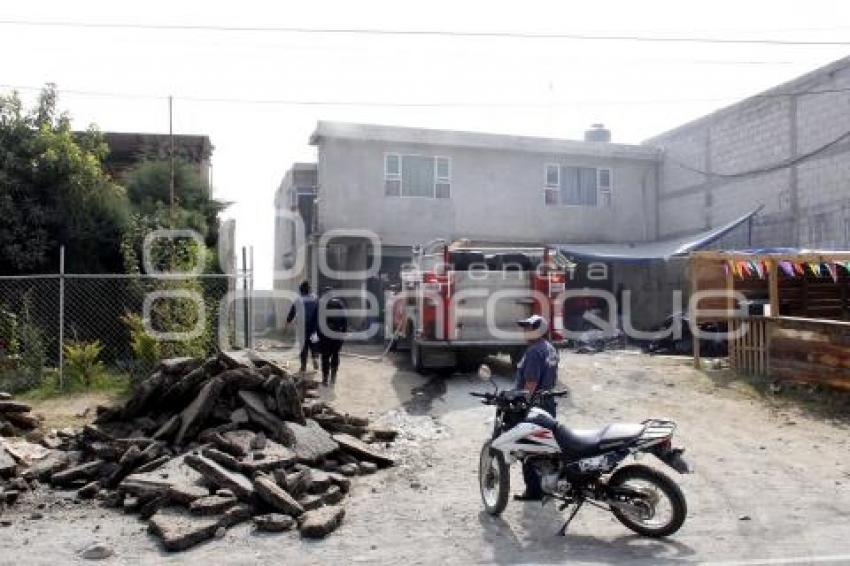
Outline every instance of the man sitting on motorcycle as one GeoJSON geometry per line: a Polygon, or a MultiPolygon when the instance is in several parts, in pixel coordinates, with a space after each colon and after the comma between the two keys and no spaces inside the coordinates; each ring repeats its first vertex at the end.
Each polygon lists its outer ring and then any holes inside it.
{"type": "MultiPolygon", "coordinates": [[[[545,337],[549,325],[544,317],[535,314],[516,323],[524,329],[526,338],[529,344],[522,358],[518,364],[514,385],[514,390],[524,390],[533,394],[540,391],[552,390],[556,383],[559,358],[557,350],[545,337]]],[[[523,475],[526,486],[524,494],[514,496],[515,500],[526,501],[540,501],[543,496],[540,477],[536,469],[528,463],[523,463],[523,475]]],[[[556,418],[556,404],[553,397],[548,397],[540,403],[541,408],[556,418]]]]}

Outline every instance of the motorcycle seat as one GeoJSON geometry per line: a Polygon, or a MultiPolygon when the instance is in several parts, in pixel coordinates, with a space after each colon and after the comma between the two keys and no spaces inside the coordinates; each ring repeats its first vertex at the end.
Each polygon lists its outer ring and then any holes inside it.
{"type": "Polygon", "coordinates": [[[552,431],[556,441],[564,455],[570,457],[586,457],[605,452],[611,449],[627,445],[641,436],[646,428],[644,424],[613,423],[599,429],[570,429],[546,414],[537,416],[529,420],[552,431]]]}
{"type": "Polygon", "coordinates": [[[614,423],[600,429],[585,430],[579,429],[571,429],[559,423],[553,433],[562,451],[567,455],[575,457],[582,457],[589,456],[626,445],[637,439],[644,431],[644,425],[634,424],[614,423]]]}
{"type": "Polygon", "coordinates": [[[564,440],[563,444],[559,439],[559,444],[565,452],[571,453],[582,456],[603,451],[627,444],[641,436],[644,430],[644,425],[636,424],[614,423],[599,429],[587,430],[573,429],[560,425],[561,430],[560,435],[564,440]]]}

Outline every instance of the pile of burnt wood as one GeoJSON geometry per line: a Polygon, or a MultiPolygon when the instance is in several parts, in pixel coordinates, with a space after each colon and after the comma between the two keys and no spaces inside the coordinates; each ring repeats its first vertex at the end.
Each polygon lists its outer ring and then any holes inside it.
{"type": "Polygon", "coordinates": [[[25,481],[46,482],[61,489],[75,489],[78,498],[97,498],[106,505],[141,515],[168,550],[181,550],[224,533],[235,524],[252,519],[258,530],[282,531],[297,527],[303,537],[324,537],[336,528],[344,518],[342,503],[350,488],[353,475],[369,474],[394,463],[383,451],[396,436],[396,431],[370,426],[366,418],[341,414],[319,398],[314,380],[293,375],[274,363],[259,359],[249,360],[221,354],[208,360],[176,359],[163,361],[155,372],[139,384],[125,406],[118,408],[99,407],[96,420],[78,433],[60,435],[58,446],[19,473],[25,481]]]}

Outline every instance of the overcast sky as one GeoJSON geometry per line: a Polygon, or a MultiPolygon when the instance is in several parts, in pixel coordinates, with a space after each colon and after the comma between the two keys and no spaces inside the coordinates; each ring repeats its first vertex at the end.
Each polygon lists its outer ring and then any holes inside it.
{"type": "MultiPolygon", "coordinates": [[[[316,159],[306,140],[319,119],[457,129],[580,139],[583,130],[592,122],[605,122],[617,142],[634,143],[850,53],[847,46],[781,46],[416,36],[38,27],[0,24],[0,84],[34,88],[52,81],[60,88],[60,106],[72,114],[76,128],[95,122],[102,130],[168,133],[167,95],[175,95],[175,133],[210,135],[215,148],[213,157],[215,197],[236,203],[224,215],[237,220],[237,245],[254,245],[258,288],[271,287],[273,243],[273,194],[290,163],[316,159]],[[258,101],[369,102],[365,105],[297,105],[258,101]],[[390,107],[382,103],[446,103],[458,106],[390,107]],[[184,100],[180,98],[240,99],[245,103],[184,100]],[[104,96],[91,93],[102,92],[133,96],[104,96]]],[[[30,0],[0,3],[0,20],[18,20],[266,27],[360,28],[647,35],[828,41],[850,39],[850,1],[603,1],[585,2],[401,1],[205,2],[147,0],[143,2],[30,0]]],[[[27,98],[36,92],[21,90],[27,98]]]]}

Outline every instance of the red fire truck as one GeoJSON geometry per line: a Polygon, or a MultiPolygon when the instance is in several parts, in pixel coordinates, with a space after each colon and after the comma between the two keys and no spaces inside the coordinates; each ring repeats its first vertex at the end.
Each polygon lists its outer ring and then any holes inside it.
{"type": "Polygon", "coordinates": [[[549,322],[548,338],[557,345],[563,342],[563,313],[555,298],[565,290],[569,262],[555,250],[545,247],[525,247],[476,244],[468,241],[447,242],[440,239],[415,250],[412,264],[402,272],[400,291],[390,297],[385,335],[395,350],[409,350],[412,365],[417,371],[455,369],[469,371],[477,367],[485,356],[501,353],[508,354],[515,365],[527,345],[516,321],[534,314],[544,315],[549,322]]]}

